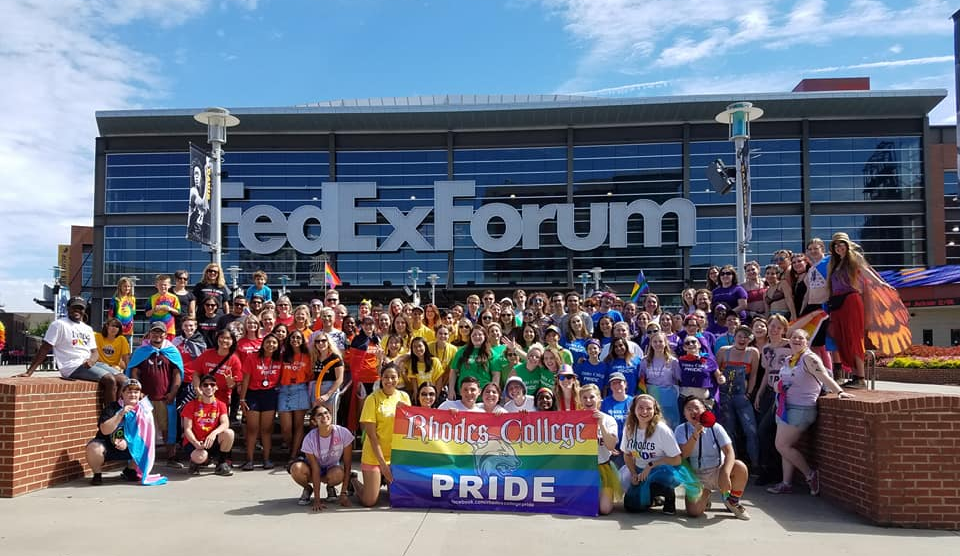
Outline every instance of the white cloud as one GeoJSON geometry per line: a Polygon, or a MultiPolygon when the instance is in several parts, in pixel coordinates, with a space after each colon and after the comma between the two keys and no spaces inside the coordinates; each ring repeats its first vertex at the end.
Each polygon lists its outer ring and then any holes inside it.
{"type": "Polygon", "coordinates": [[[878,69],[893,68],[922,65],[950,63],[954,63],[954,58],[951,54],[950,56],[937,56],[908,59],[882,61],[839,66],[830,66],[808,70],[809,73],[827,73],[855,69],[878,69]]]}
{"type": "MultiPolygon", "coordinates": [[[[0,259],[6,262],[0,270],[0,292],[7,311],[40,309],[31,300],[42,295],[38,285],[49,281],[56,258],[56,244],[69,242],[70,225],[92,224],[94,140],[97,134],[94,112],[99,109],[136,108],[164,95],[161,61],[121,43],[110,36],[115,27],[141,19],[172,26],[204,12],[211,1],[193,0],[0,0],[0,10],[6,22],[0,35],[0,73],[5,79],[0,91],[0,204],[3,208],[3,227],[0,231],[0,259]]],[[[255,6],[255,2],[240,2],[241,7],[255,6]]]]}
{"type": "Polygon", "coordinates": [[[899,54],[902,53],[903,49],[902,45],[898,44],[894,44],[888,49],[891,53],[895,54],[899,54]]]}
{"type": "Polygon", "coordinates": [[[585,91],[567,93],[565,94],[588,96],[606,97],[611,96],[624,96],[638,92],[653,89],[660,89],[668,86],[670,82],[663,80],[658,81],[645,82],[585,91]]]}
{"type": "Polygon", "coordinates": [[[844,38],[949,35],[951,28],[949,17],[953,10],[946,0],[916,0],[904,7],[891,7],[881,0],[851,0],[843,3],[820,0],[796,0],[792,5],[776,0],[715,0],[707,5],[688,0],[540,0],[543,4],[566,21],[566,28],[586,49],[579,65],[578,76],[564,85],[569,89],[571,84],[588,82],[590,76],[611,68],[641,67],[675,67],[726,54],[743,45],[782,48],[800,44],[825,44],[844,38]]]}

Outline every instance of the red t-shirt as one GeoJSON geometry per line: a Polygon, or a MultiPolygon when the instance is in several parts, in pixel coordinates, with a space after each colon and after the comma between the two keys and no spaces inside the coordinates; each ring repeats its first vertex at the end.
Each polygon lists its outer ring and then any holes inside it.
{"type": "Polygon", "coordinates": [[[308,353],[301,353],[294,357],[291,362],[283,362],[281,368],[280,379],[279,383],[282,385],[290,385],[301,384],[309,382],[312,377],[312,359],[308,353]]]}
{"type": "MultiPolygon", "coordinates": [[[[216,400],[211,404],[204,404],[201,399],[194,399],[187,403],[181,413],[181,417],[191,419],[191,429],[198,441],[204,441],[210,433],[219,426],[220,416],[228,414],[228,408],[227,404],[220,400],[216,400]]],[[[184,435],[183,444],[187,445],[189,442],[184,435]]]]}
{"type": "Polygon", "coordinates": [[[281,361],[265,360],[255,354],[250,354],[245,360],[243,364],[243,374],[250,376],[248,388],[252,390],[267,390],[275,388],[279,382],[281,365],[281,361]]]}
{"type": "Polygon", "coordinates": [[[260,349],[262,342],[262,338],[253,339],[243,338],[239,340],[238,339],[236,352],[240,355],[241,360],[248,354],[255,353],[260,349]]]}
{"type": "MultiPolygon", "coordinates": [[[[226,376],[231,376],[236,384],[240,384],[243,378],[243,370],[241,360],[234,352],[216,372],[217,390],[214,396],[219,400],[229,405],[232,391],[227,385],[226,376]]],[[[214,349],[208,349],[201,353],[189,366],[191,374],[197,372],[201,376],[211,373],[224,358],[214,349]]]]}

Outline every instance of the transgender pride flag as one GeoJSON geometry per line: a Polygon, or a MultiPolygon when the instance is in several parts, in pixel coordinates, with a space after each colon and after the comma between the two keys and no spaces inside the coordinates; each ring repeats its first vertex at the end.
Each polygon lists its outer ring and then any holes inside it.
{"type": "Polygon", "coordinates": [[[123,421],[124,435],[130,453],[141,479],[141,484],[148,486],[167,484],[167,478],[161,475],[151,473],[155,460],[155,429],[152,415],[153,407],[148,399],[143,399],[137,405],[135,410],[126,414],[123,421]]]}

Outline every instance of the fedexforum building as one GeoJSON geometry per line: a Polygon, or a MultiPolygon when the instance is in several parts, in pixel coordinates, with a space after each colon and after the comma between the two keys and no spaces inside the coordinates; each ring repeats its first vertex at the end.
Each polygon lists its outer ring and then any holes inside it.
{"type": "MultiPolygon", "coordinates": [[[[717,157],[732,167],[735,151],[726,127],[713,119],[732,102],[749,100],[766,112],[751,129],[752,238],[748,259],[767,264],[776,248],[802,249],[804,239],[845,231],[863,246],[872,264],[887,269],[960,262],[960,248],[948,247],[949,232],[957,222],[954,129],[931,127],[926,116],[947,94],[942,90],[871,91],[865,79],[804,81],[791,93],[615,99],[556,96],[447,96],[332,102],[293,107],[233,109],[241,124],[230,129],[223,160],[224,267],[240,266],[240,284],[249,284],[252,271],[264,269],[275,287],[284,275],[289,289],[302,301],[321,289],[320,255],[328,256],[344,284],[343,297],[395,297],[417,266],[421,288],[427,275],[438,274],[438,303],[443,305],[489,286],[503,294],[515,288],[554,290],[580,289],[582,273],[603,267],[602,281],[625,294],[641,269],[668,306],[685,285],[702,283],[706,266],[735,262],[735,196],[713,193],[704,170],[717,157]]],[[[210,254],[185,239],[190,182],[188,143],[206,147],[206,128],[192,118],[200,109],[98,112],[97,117],[93,299],[109,298],[120,276],[138,276],[141,286],[151,284],[153,275],[187,268],[196,282],[210,254]]]]}

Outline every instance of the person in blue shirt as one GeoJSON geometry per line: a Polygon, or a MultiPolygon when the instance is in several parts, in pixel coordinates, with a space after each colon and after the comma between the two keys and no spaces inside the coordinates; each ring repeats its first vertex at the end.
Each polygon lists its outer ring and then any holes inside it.
{"type": "Polygon", "coordinates": [[[608,292],[604,292],[600,298],[599,310],[591,315],[595,325],[597,324],[601,317],[608,316],[612,319],[613,323],[625,321],[622,314],[612,307],[617,297],[612,293],[608,292]]]}
{"type": "Polygon", "coordinates": [[[253,275],[254,285],[249,286],[246,291],[245,296],[249,302],[255,295],[260,296],[264,302],[272,301],[272,291],[270,287],[266,285],[267,281],[267,274],[261,270],[257,270],[253,275]]]}
{"type": "Polygon", "coordinates": [[[609,373],[620,372],[625,376],[626,384],[626,392],[630,395],[636,395],[639,376],[638,365],[640,359],[630,354],[626,338],[615,338],[611,343],[611,347],[610,352],[605,361],[609,368],[609,373]]]}
{"type": "MultiPolygon", "coordinates": [[[[614,372],[609,374],[608,379],[608,387],[609,395],[603,399],[600,408],[602,412],[607,414],[614,418],[618,426],[618,447],[622,441],[624,427],[633,397],[627,394],[626,378],[622,372],[614,372]]],[[[624,463],[624,458],[622,452],[614,450],[611,459],[618,467],[622,467],[624,463]]]]}
{"type": "Polygon", "coordinates": [[[573,366],[581,385],[593,384],[602,390],[607,381],[607,376],[609,372],[607,363],[600,360],[600,356],[601,349],[599,340],[592,338],[586,341],[586,349],[587,359],[576,362],[573,366]]]}

